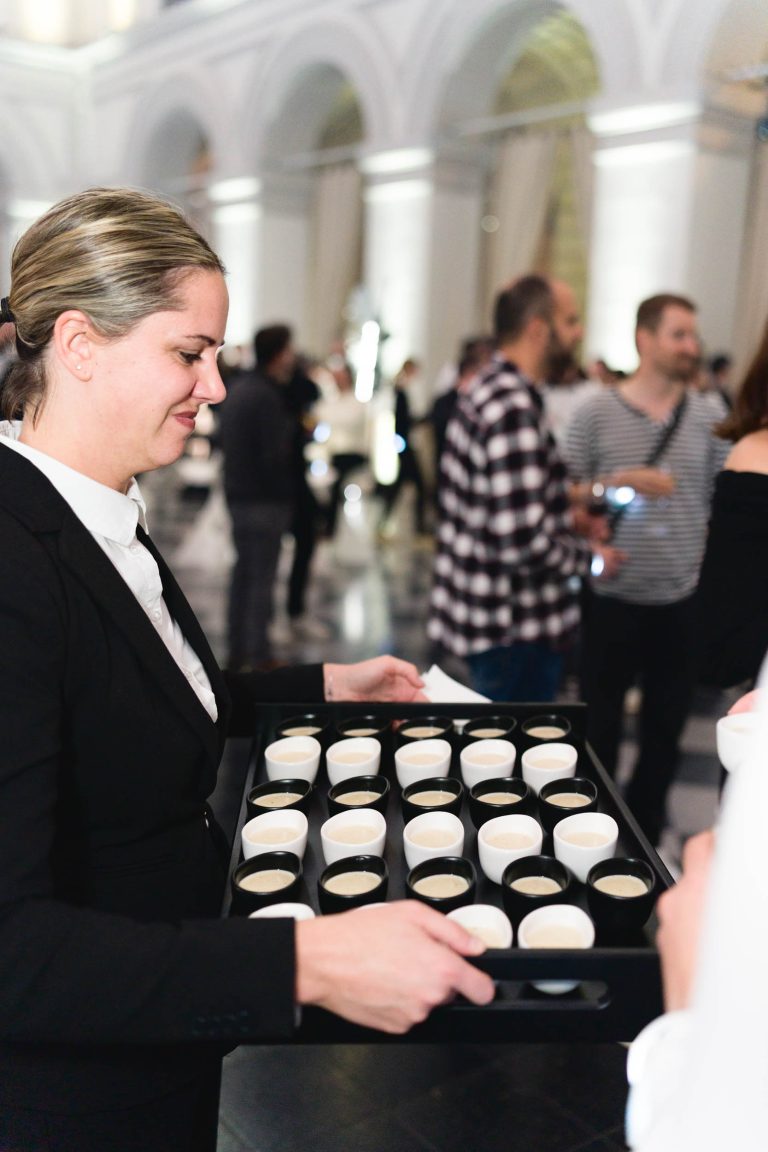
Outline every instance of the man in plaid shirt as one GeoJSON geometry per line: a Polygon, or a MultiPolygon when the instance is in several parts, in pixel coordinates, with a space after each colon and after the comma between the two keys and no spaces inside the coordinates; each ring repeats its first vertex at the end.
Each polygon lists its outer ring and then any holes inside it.
{"type": "Polygon", "coordinates": [[[573,291],[565,284],[529,274],[498,294],[495,309],[496,356],[474,386],[460,397],[448,428],[441,466],[441,510],[428,631],[430,638],[448,651],[467,660],[475,689],[495,700],[553,700],[557,692],[562,672],[562,653],[579,623],[579,577],[587,575],[593,553],[601,553],[606,569],[613,569],[621,560],[616,550],[589,543],[576,535],[569,506],[566,472],[546,423],[538,384],[562,361],[571,358],[582,333],[573,291]]]}

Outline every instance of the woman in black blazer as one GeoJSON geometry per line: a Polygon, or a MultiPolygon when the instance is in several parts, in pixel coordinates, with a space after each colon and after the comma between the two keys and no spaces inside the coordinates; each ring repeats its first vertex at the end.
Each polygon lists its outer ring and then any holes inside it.
{"type": "Polygon", "coordinates": [[[330,665],[236,678],[220,672],[187,601],[144,530],[135,474],[178,459],[201,405],[224,396],[215,358],[224,336],[228,301],[220,261],[176,209],[143,192],[93,189],[56,205],[21,238],[13,254],[11,293],[0,305],[0,320],[15,323],[19,363],[2,394],[2,415],[24,417],[0,436],[0,1015],[0,1149],[4,1152],[177,1152],[214,1149],[220,1056],[233,1043],[290,1036],[297,1003],[316,1003],[368,1025],[401,1032],[456,990],[481,1003],[492,996],[491,981],[462,958],[481,949],[463,930],[414,902],[314,921],[216,919],[226,879],[218,832],[207,804],[227,732],[248,730],[254,702],[271,698],[414,699],[420,684],[413,668],[389,657],[352,666],[330,665]]]}

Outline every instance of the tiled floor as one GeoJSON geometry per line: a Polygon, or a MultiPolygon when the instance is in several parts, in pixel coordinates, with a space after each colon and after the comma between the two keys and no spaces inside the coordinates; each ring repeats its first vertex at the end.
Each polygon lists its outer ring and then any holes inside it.
{"type": "MultiPolygon", "coordinates": [[[[219,1152],[332,1152],[554,1152],[606,1152],[622,1148],[622,1120],[625,1096],[624,1051],[619,1045],[515,1044],[513,1034],[508,1045],[267,1047],[242,1048],[225,1060],[219,1152]]],[[[423,625],[431,571],[430,542],[413,537],[408,530],[408,508],[401,508],[393,537],[380,543],[373,529],[371,506],[364,502],[343,522],[335,543],[322,542],[315,559],[308,616],[327,625],[331,637],[323,642],[289,635],[283,620],[277,653],[288,661],[353,660],[392,650],[425,668],[432,660],[423,625]]],[[[185,588],[221,660],[225,656],[224,617],[227,576],[231,557],[226,514],[221,497],[182,493],[172,471],[148,477],[144,486],[150,508],[150,528],[185,588]]],[[[721,693],[701,693],[685,734],[683,763],[668,806],[673,824],[664,841],[671,859],[678,853],[681,838],[710,824],[716,807],[718,768],[714,753],[714,718],[727,708],[721,693]]],[[[231,812],[241,784],[235,773],[224,773],[216,799],[224,814],[231,812]]],[[[626,772],[634,747],[629,739],[622,750],[626,772]]],[[[287,544],[280,567],[284,575],[291,560],[287,544]]],[[[446,669],[461,676],[460,665],[446,669]]]]}

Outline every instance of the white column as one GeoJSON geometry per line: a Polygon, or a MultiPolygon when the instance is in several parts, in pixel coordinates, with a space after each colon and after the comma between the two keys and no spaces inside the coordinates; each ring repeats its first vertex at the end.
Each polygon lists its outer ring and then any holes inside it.
{"type": "MultiPolygon", "coordinates": [[[[382,347],[382,367],[385,375],[392,375],[409,355],[422,361],[428,387],[442,363],[455,357],[459,341],[476,328],[482,182],[476,168],[459,160],[437,159],[428,148],[414,148],[377,154],[366,158],[362,165],[365,178],[365,284],[374,314],[390,337],[382,347]]],[[[415,407],[424,407],[430,398],[426,395],[415,400],[415,407]]]]}
{"type": "Polygon", "coordinates": [[[214,247],[226,265],[230,302],[227,341],[234,343],[249,343],[258,328],[271,323],[286,322],[294,328],[300,347],[306,318],[306,270],[308,258],[307,183],[305,178],[268,179],[234,178],[217,182],[209,191],[214,234],[214,247]]]}
{"type": "Polygon", "coordinates": [[[738,352],[735,344],[742,273],[746,223],[750,186],[752,153],[755,146],[754,124],[750,120],[708,112],[701,126],[699,136],[700,146],[696,156],[694,209],[692,221],[688,280],[689,292],[699,307],[699,324],[707,352],[738,352]]]}
{"type": "Polygon", "coordinates": [[[209,188],[210,212],[213,233],[212,246],[225,265],[230,301],[226,338],[228,344],[249,344],[257,327],[258,303],[258,255],[262,213],[259,197],[261,188],[259,180],[245,177],[219,181],[209,188]]]}
{"type": "Polygon", "coordinates": [[[662,291],[682,292],[699,305],[702,334],[708,347],[729,347],[732,335],[749,163],[721,141],[700,119],[700,109],[693,101],[622,108],[593,115],[589,124],[595,136],[595,172],[587,356],[601,356],[612,366],[630,371],[635,365],[634,322],[637,305],[646,297],[662,291]]]}
{"type": "Polygon", "coordinates": [[[284,177],[268,176],[262,182],[258,259],[258,309],[257,326],[284,321],[293,327],[298,347],[303,347],[307,326],[307,272],[310,260],[310,238],[311,232],[309,208],[311,175],[291,174],[284,177]]]}

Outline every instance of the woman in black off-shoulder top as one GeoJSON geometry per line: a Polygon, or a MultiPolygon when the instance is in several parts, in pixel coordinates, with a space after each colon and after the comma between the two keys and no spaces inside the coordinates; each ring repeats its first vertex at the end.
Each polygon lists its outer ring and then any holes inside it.
{"type": "Polygon", "coordinates": [[[700,681],[723,688],[755,679],[768,645],[768,323],[762,341],[736,397],[733,411],[718,428],[717,433],[735,444],[716,482],[708,539],[697,594],[700,681]]]}

